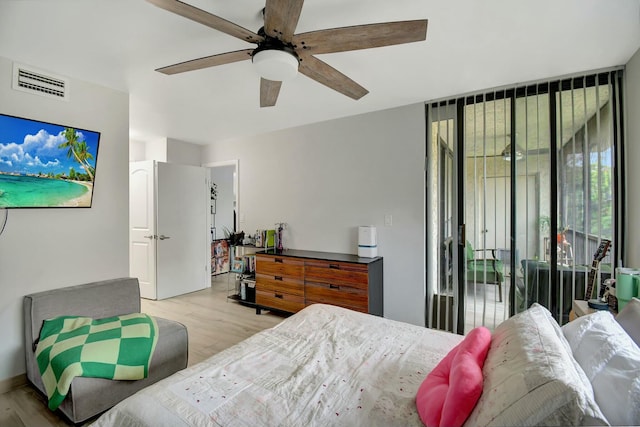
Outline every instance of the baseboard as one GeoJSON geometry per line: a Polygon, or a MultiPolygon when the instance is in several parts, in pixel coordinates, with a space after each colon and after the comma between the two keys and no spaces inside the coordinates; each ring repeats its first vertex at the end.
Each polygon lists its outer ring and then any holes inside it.
{"type": "Polygon", "coordinates": [[[17,376],[0,381],[0,394],[3,394],[13,390],[26,384],[27,384],[27,379],[26,374],[22,374],[17,376]]]}

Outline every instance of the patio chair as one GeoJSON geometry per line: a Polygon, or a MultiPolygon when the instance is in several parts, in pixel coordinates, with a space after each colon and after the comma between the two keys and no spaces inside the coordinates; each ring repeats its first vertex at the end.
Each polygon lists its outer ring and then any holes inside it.
{"type": "MultiPolygon", "coordinates": [[[[502,291],[502,283],[505,277],[504,270],[504,265],[503,261],[497,258],[495,249],[474,249],[467,239],[465,246],[465,258],[466,282],[479,282],[487,284],[494,284],[498,285],[499,301],[503,302],[502,291]],[[491,258],[476,258],[476,252],[491,253],[491,258]]],[[[452,267],[452,263],[451,238],[449,237],[443,242],[446,249],[446,262],[450,271],[452,267]]]]}
{"type": "Polygon", "coordinates": [[[494,284],[498,285],[499,301],[503,302],[502,291],[502,283],[504,280],[504,265],[502,261],[496,257],[496,249],[474,249],[469,241],[466,241],[465,250],[467,281],[479,282],[487,284],[494,284]],[[483,253],[481,258],[475,258],[478,251],[483,253]],[[491,257],[487,258],[487,253],[491,253],[491,257]]]}

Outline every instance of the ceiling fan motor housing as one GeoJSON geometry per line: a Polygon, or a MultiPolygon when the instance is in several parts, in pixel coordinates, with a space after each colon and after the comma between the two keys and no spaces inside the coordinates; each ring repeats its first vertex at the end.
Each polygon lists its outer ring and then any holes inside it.
{"type": "Polygon", "coordinates": [[[299,58],[294,49],[290,44],[286,44],[278,39],[264,34],[264,29],[262,28],[257,32],[264,37],[264,41],[260,42],[258,46],[252,53],[252,61],[256,67],[260,76],[268,80],[277,81],[282,81],[289,80],[295,77],[298,72],[299,58]]]}

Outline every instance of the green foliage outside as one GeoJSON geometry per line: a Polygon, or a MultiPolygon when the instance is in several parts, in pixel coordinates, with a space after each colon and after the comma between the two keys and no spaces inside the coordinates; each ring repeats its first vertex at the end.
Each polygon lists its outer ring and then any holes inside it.
{"type": "Polygon", "coordinates": [[[567,213],[566,220],[573,229],[593,235],[597,235],[607,238],[611,238],[613,234],[613,167],[600,165],[599,169],[597,162],[589,164],[589,185],[583,185],[583,170],[581,162],[573,166],[569,166],[564,175],[564,179],[567,180],[565,188],[569,189],[566,194],[570,195],[570,199],[566,201],[567,213]]]}

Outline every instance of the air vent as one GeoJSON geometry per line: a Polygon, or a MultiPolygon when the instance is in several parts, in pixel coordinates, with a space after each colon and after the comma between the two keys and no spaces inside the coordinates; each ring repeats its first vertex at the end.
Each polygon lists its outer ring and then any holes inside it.
{"type": "Polygon", "coordinates": [[[14,89],[57,99],[68,100],[68,80],[64,78],[52,75],[26,66],[14,63],[13,84],[14,89]]]}

